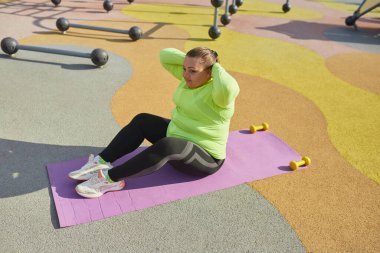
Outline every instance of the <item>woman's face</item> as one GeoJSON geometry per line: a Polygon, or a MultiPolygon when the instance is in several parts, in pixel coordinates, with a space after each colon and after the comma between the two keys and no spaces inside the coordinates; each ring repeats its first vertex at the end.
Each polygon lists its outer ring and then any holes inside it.
{"type": "Polygon", "coordinates": [[[205,66],[205,65],[201,58],[195,57],[186,57],[183,64],[183,76],[185,80],[188,87],[191,88],[197,88],[203,85],[208,82],[211,78],[211,68],[208,67],[210,66],[205,66]]]}

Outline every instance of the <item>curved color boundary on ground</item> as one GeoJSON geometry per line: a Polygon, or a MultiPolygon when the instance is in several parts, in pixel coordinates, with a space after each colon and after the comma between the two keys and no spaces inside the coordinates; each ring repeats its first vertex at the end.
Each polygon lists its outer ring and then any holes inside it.
{"type": "MultiPolygon", "coordinates": [[[[215,41],[203,41],[204,45],[216,48],[224,53],[224,64],[227,69],[260,77],[271,80],[279,84],[284,85],[304,95],[314,102],[324,114],[328,123],[328,132],[333,143],[346,159],[363,173],[375,181],[380,182],[380,175],[378,170],[374,169],[372,165],[374,161],[380,160],[375,154],[374,148],[380,149],[380,141],[375,126],[379,124],[379,119],[373,117],[373,113],[380,113],[380,107],[377,96],[349,84],[337,78],[326,68],[324,60],[318,55],[305,48],[277,40],[238,33],[224,28],[221,38],[215,41]],[[245,51],[244,55],[236,55],[230,45],[245,51]],[[362,124],[369,125],[366,132],[361,131],[362,124]],[[360,114],[361,122],[357,121],[355,115],[360,114]],[[355,143],[363,143],[359,148],[355,143]],[[369,112],[367,108],[373,108],[369,112]]],[[[205,23],[208,19],[206,14],[201,15],[197,12],[192,13],[194,7],[190,9],[186,6],[153,5],[141,5],[127,6],[124,10],[129,15],[153,22],[167,22],[177,24],[177,26],[189,32],[191,38],[196,38],[207,32],[206,28],[200,29],[200,25],[205,23]],[[193,22],[195,15],[199,15],[197,22],[193,22]],[[178,12],[185,13],[180,15],[174,13],[178,12]],[[151,13],[156,13],[153,17],[151,13]]],[[[185,50],[197,45],[199,41],[190,41],[185,44],[185,50]]],[[[198,12],[204,12],[203,8],[198,12]]]]}
{"type": "MultiPolygon", "coordinates": [[[[121,35],[111,35],[107,33],[75,31],[64,37],[54,31],[26,38],[21,42],[35,44],[47,44],[84,45],[90,47],[103,47],[131,62],[133,68],[132,79],[117,91],[112,100],[112,112],[120,126],[127,122],[134,111],[148,111],[169,117],[172,105],[168,103],[177,81],[163,71],[157,60],[159,50],[163,47],[174,47],[184,50],[200,44],[216,48],[220,52],[222,63],[240,82],[243,93],[239,96],[237,113],[232,122],[232,130],[247,126],[255,121],[269,121],[274,132],[301,154],[309,154],[314,162],[309,170],[255,182],[250,184],[278,210],[294,229],[308,252],[378,252],[380,248],[378,237],[380,226],[379,220],[380,196],[379,185],[357,171],[361,168],[362,173],[375,173],[373,177],[376,181],[378,170],[374,164],[380,163],[376,152],[379,148],[379,120],[373,115],[379,115],[379,96],[344,79],[338,70],[332,70],[330,62],[356,62],[358,54],[336,55],[326,59],[314,51],[279,39],[267,38],[237,32],[227,28],[222,28],[222,37],[216,41],[210,41],[207,36],[207,30],[212,21],[212,8],[202,9],[195,20],[184,6],[173,5],[142,5],[137,0],[135,4],[125,6],[124,11],[127,20],[86,21],[85,23],[96,25],[108,25],[113,27],[139,25],[146,32],[144,40],[131,42],[121,35]],[[146,89],[147,84],[160,89],[146,89]],[[174,10],[169,15],[166,10],[174,10]],[[363,132],[363,123],[367,128],[363,132]],[[157,12],[149,12],[152,8],[157,12]]],[[[355,82],[373,79],[358,75],[355,82]]],[[[287,19],[283,14],[277,13],[274,18],[287,19]]],[[[18,202],[19,198],[10,201],[18,202]]]]}
{"type": "MultiPolygon", "coordinates": [[[[178,37],[181,32],[179,29],[172,26],[167,26],[167,29],[163,28],[161,35],[163,38],[159,44],[160,37],[151,40],[132,42],[127,35],[111,35],[105,32],[91,31],[80,29],[72,29],[64,35],[56,32],[46,33],[25,38],[19,41],[23,44],[30,45],[39,44],[46,41],[48,37],[50,44],[62,44],[65,48],[68,45],[76,45],[80,44],[89,47],[98,47],[107,49],[110,53],[121,55],[127,59],[133,66],[133,70],[137,69],[152,70],[152,75],[147,75],[143,72],[132,72],[133,78],[124,85],[120,90],[126,88],[128,93],[132,94],[130,87],[133,85],[134,75],[145,78],[145,80],[139,80],[137,90],[133,92],[134,96],[134,100],[120,100],[120,106],[125,109],[129,107],[134,109],[138,107],[137,104],[148,105],[152,106],[155,102],[158,109],[158,114],[162,115],[162,104],[167,104],[162,102],[162,98],[157,97],[152,101],[145,98],[149,90],[154,94],[162,95],[167,93],[168,97],[165,101],[171,101],[171,97],[178,82],[173,80],[173,85],[168,85],[167,78],[163,79],[167,88],[160,89],[159,93],[155,88],[149,89],[145,84],[157,84],[153,78],[153,72],[158,81],[164,72],[169,76],[161,67],[158,60],[158,53],[161,48],[165,47],[166,41],[169,35],[172,35],[173,41],[177,40],[183,47],[184,38],[188,38],[186,33],[183,33],[183,38],[178,37]],[[146,48],[144,54],[141,54],[142,47],[146,48]],[[165,89],[172,89],[172,92],[166,92],[165,89]],[[161,72],[155,70],[161,68],[161,72]],[[144,100],[149,102],[143,103],[144,100]]],[[[302,251],[302,247],[294,231],[291,231],[285,235],[292,240],[288,246],[296,245],[293,248],[297,251],[302,251]]],[[[101,26],[116,27],[120,25],[120,22],[108,20],[106,21],[99,21],[85,22],[92,25],[101,26]]],[[[271,215],[275,220],[275,214],[280,215],[277,210],[269,202],[265,207],[265,213],[271,215]]],[[[155,28],[155,24],[141,22],[139,25],[145,32],[155,28]]],[[[283,223],[276,226],[283,226],[292,229],[285,219],[282,218],[277,221],[283,223]]],[[[276,247],[277,244],[273,241],[272,247],[276,247]]],[[[271,234],[270,230],[261,232],[271,234]]],[[[110,70],[107,65],[105,65],[106,70],[110,70]]],[[[173,108],[171,104],[169,111],[173,108]]],[[[116,108],[112,106],[113,111],[116,108]]],[[[108,83],[104,82],[105,86],[108,83]]],[[[119,91],[114,95],[116,96],[119,91]]],[[[244,230],[242,226],[241,230],[244,230]]]]}
{"type": "MultiPolygon", "coordinates": [[[[327,70],[322,59],[315,54],[303,48],[274,40],[261,38],[239,34],[222,29],[222,37],[216,41],[203,41],[202,44],[217,48],[222,52],[224,65],[231,70],[268,79],[280,84],[285,85],[311,99],[322,111],[328,123],[330,138],[326,137],[325,146],[320,146],[321,140],[320,129],[312,134],[307,143],[289,139],[285,140],[295,146],[302,146],[302,150],[316,153],[314,165],[318,171],[314,171],[318,176],[315,181],[312,174],[303,180],[298,179],[270,179],[276,182],[276,188],[267,189],[273,185],[265,180],[253,183],[253,186],[274,203],[296,229],[307,249],[321,249],[325,247],[335,247],[334,236],[316,233],[316,225],[324,226],[337,233],[342,224],[331,225],[338,221],[342,223],[340,210],[346,210],[350,213],[345,221],[349,227],[356,226],[356,222],[370,223],[376,216],[376,210],[372,208],[372,204],[363,203],[364,193],[356,191],[359,188],[347,189],[352,178],[360,177],[357,183],[370,192],[376,191],[376,183],[369,183],[367,179],[356,172],[345,162],[331,145],[330,140],[342,150],[346,147],[351,149],[353,143],[360,143],[367,144],[367,151],[373,152],[374,143],[368,143],[362,140],[350,140],[347,136],[354,136],[358,137],[346,123],[355,129],[357,122],[353,125],[348,121],[357,117],[348,116],[346,111],[359,113],[364,121],[371,121],[373,114],[365,111],[367,107],[376,108],[376,97],[339,80],[327,70]],[[324,207],[316,215],[315,210],[306,208],[323,195],[327,202],[332,201],[331,191],[335,192],[334,197],[350,198],[353,204],[342,203],[335,208],[325,217],[319,216],[327,211],[324,207]],[[262,50],[269,46],[277,48],[278,52],[287,52],[280,58],[269,50],[262,50]],[[245,52],[244,58],[236,58],[231,45],[245,52]],[[296,206],[289,198],[292,194],[298,196],[308,196],[310,201],[301,197],[296,206]],[[364,106],[359,106],[364,100],[373,104],[364,106]],[[358,211],[356,203],[366,205],[358,211]],[[358,217],[362,217],[362,212],[366,213],[366,220],[358,217]],[[306,219],[299,219],[300,211],[306,219]],[[347,127],[348,135],[341,131],[347,127]],[[298,193],[299,189],[305,189],[305,193],[298,193]],[[232,65],[233,62],[239,63],[239,67],[232,65]],[[277,76],[271,76],[271,72],[276,72],[277,76]],[[346,189],[351,193],[344,192],[340,189],[346,189]],[[298,72],[290,71],[299,68],[298,72]],[[296,55],[296,58],[286,56],[296,55]],[[347,140],[352,142],[347,146],[347,140]],[[315,217],[315,220],[305,217],[315,217]],[[242,64],[246,68],[239,68],[242,64]],[[310,66],[306,70],[303,66],[310,66]],[[294,186],[287,190],[289,185],[294,186]],[[323,219],[325,224],[320,224],[323,219]],[[293,82],[298,79],[298,83],[293,82]],[[306,239],[311,238],[316,241],[306,239]]],[[[144,14],[144,6],[125,7],[126,14],[148,21],[173,23],[190,34],[190,38],[200,38],[202,31],[197,24],[200,20],[193,26],[190,22],[191,18],[185,15],[177,16],[163,14],[171,11],[167,5],[160,12],[157,8],[155,17],[148,14],[152,9],[151,4],[148,11],[144,14]],[[142,8],[134,13],[133,8],[142,8]]],[[[298,136],[310,131],[310,126],[304,126],[302,119],[297,126],[298,136]]],[[[185,50],[201,42],[190,39],[185,45],[185,50]]],[[[357,229],[356,234],[366,234],[366,229],[357,229]]],[[[175,6],[177,12],[186,13],[190,12],[175,6]]],[[[373,246],[372,238],[361,239],[373,246]]],[[[375,135],[367,134],[366,140],[372,141],[375,135]]],[[[370,172],[376,172],[371,164],[367,164],[370,172]]],[[[379,202],[373,197],[369,202],[374,203],[379,202]]],[[[361,157],[365,156],[363,151],[355,157],[361,157]]],[[[353,238],[354,234],[347,234],[348,238],[353,238]]],[[[373,133],[378,130],[372,129],[373,133]]]]}
{"type": "Polygon", "coordinates": [[[376,68],[376,66],[380,66],[380,54],[360,53],[351,53],[349,54],[343,54],[335,55],[327,59],[326,60],[326,65],[330,71],[340,78],[346,82],[379,95],[380,95],[380,72],[376,68]],[[356,64],[351,63],[354,61],[356,64]]]}

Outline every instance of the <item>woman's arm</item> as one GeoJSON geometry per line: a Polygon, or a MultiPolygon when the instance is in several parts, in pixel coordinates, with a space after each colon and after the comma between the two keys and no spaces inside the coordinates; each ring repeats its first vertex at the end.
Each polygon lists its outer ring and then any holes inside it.
{"type": "Polygon", "coordinates": [[[165,48],[167,49],[162,49],[160,52],[160,61],[163,67],[170,72],[173,76],[179,80],[183,79],[183,64],[185,57],[185,53],[177,49],[173,48],[165,48]]]}
{"type": "Polygon", "coordinates": [[[219,63],[215,63],[212,68],[213,87],[212,96],[213,100],[215,104],[221,107],[226,107],[232,103],[233,103],[238,94],[240,90],[237,81],[229,74],[225,70],[219,63]]]}

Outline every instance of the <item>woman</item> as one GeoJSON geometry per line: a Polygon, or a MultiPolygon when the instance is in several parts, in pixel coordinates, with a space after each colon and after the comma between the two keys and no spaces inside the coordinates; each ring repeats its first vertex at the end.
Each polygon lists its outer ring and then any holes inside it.
{"type": "Polygon", "coordinates": [[[93,198],[102,196],[105,192],[124,189],[125,184],[124,179],[146,175],[158,170],[167,162],[180,171],[194,175],[205,176],[215,173],[222,165],[226,156],[226,145],[231,117],[233,116],[235,100],[239,92],[239,88],[235,79],[227,73],[219,63],[217,53],[205,47],[195,47],[186,54],[176,49],[168,48],[160,51],[160,61],[164,68],[180,81],[173,98],[175,105],[171,119],[164,118],[146,113],[139,114],[117,134],[108,146],[97,156],[90,155],[88,162],[80,169],[69,174],[72,179],[81,180],[88,180],[76,186],[77,193],[84,197],[93,198]],[[145,139],[153,144],[123,164],[113,167],[111,163],[138,148],[145,139]]]}

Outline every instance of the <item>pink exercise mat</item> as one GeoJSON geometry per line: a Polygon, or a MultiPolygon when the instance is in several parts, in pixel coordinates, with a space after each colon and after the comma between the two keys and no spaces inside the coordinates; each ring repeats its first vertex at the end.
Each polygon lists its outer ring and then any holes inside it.
{"type": "MultiPolygon", "coordinates": [[[[70,171],[77,169],[87,162],[87,157],[75,160],[47,165],[48,173],[55,205],[59,219],[60,227],[66,227],[86,223],[161,204],[235,186],[244,183],[262,179],[290,172],[289,162],[293,160],[300,160],[301,156],[269,131],[258,132],[251,134],[247,129],[230,133],[227,146],[227,158],[221,169],[213,175],[202,178],[186,175],[174,169],[168,164],[156,172],[146,176],[126,180],[125,190],[108,193],[97,199],[84,199],[75,192],[75,187],[79,182],[70,179],[67,175],[70,171]]],[[[115,164],[125,161],[145,148],[141,147],[132,153],[120,158],[115,164]]]]}

